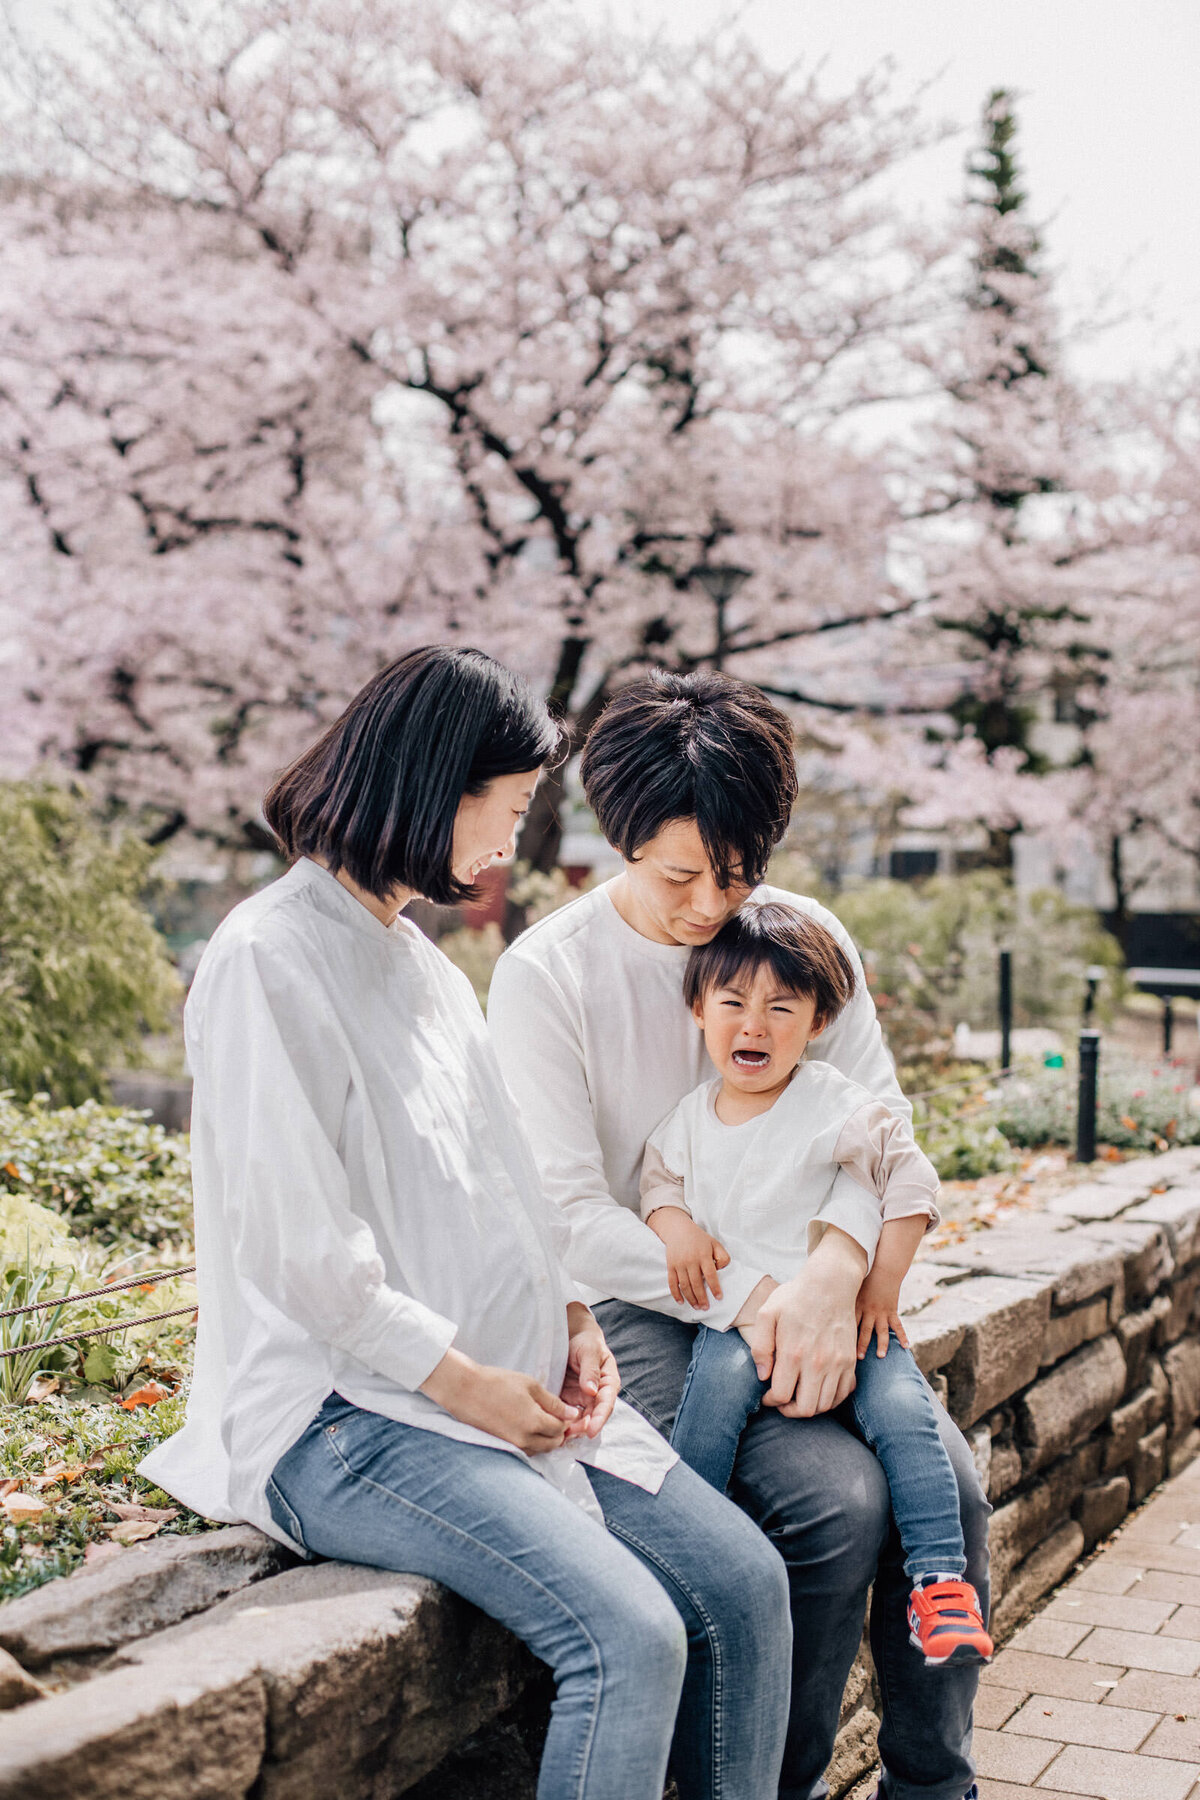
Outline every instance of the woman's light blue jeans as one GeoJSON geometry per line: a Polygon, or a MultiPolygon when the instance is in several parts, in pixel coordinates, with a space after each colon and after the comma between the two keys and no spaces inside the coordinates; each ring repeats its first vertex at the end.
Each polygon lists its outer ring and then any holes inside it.
{"type": "Polygon", "coordinates": [[[605,1518],[605,1529],[515,1456],[372,1415],[334,1395],[275,1468],[267,1489],[271,1512],[280,1528],[312,1554],[433,1577],[507,1625],[555,1674],[556,1694],[539,1777],[538,1800],[660,1800],[669,1760],[682,1800],[774,1800],[788,1715],[791,1631],[787,1580],[782,1560],[752,1522],[681,1464],[669,1471],[657,1496],[600,1471],[587,1471],[605,1518]]]}
{"type": "MultiPolygon", "coordinates": [[[[874,1343],[856,1367],[856,1387],[849,1400],[859,1432],[878,1457],[888,1481],[893,1513],[904,1551],[906,1575],[912,1583],[932,1574],[961,1576],[966,1568],[958,1483],[938,1429],[934,1400],[913,1358],[892,1331],[886,1356],[879,1358],[874,1343]]],[[[723,1493],[729,1484],[741,1431],[760,1405],[768,1384],[759,1380],[749,1348],[739,1332],[699,1328],[671,1436],[672,1446],[702,1478],[723,1493]]]]}

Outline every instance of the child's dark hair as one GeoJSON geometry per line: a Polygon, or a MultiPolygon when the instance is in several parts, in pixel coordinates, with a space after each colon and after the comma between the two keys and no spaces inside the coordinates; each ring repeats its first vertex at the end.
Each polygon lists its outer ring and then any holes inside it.
{"type": "Polygon", "coordinates": [[[698,1004],[715,988],[728,986],[768,965],[784,990],[814,1000],[819,1024],[828,1025],[841,1013],[856,989],[855,971],[849,959],[827,928],[803,911],[780,902],[772,901],[744,905],[707,944],[692,949],[684,973],[684,999],[690,1008],[698,1004]]]}

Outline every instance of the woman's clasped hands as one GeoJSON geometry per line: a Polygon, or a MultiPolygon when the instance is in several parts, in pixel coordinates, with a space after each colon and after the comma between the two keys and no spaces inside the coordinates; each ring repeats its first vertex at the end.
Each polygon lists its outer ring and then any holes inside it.
{"type": "Polygon", "coordinates": [[[560,1394],[554,1395],[531,1375],[497,1366],[482,1365],[451,1347],[421,1387],[421,1391],[456,1418],[505,1441],[531,1456],[550,1451],[577,1437],[596,1438],[612,1411],[621,1385],[615,1361],[591,1312],[579,1302],[567,1306],[569,1337],[567,1367],[560,1394]]]}

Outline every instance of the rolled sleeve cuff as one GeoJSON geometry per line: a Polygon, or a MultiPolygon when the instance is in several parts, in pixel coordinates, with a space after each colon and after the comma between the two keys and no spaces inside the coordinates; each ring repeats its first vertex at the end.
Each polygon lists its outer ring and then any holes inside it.
{"type": "Polygon", "coordinates": [[[907,1185],[894,1180],[888,1186],[883,1205],[883,1218],[885,1222],[923,1214],[927,1219],[926,1231],[932,1230],[941,1220],[940,1211],[927,1187],[918,1183],[907,1185]]]}
{"type": "Polygon", "coordinates": [[[345,1335],[338,1346],[373,1370],[410,1391],[416,1391],[440,1363],[456,1337],[458,1328],[454,1323],[407,1296],[392,1293],[378,1298],[354,1333],[345,1335]]]}
{"type": "Polygon", "coordinates": [[[807,1251],[810,1257],[828,1226],[835,1226],[852,1238],[866,1253],[869,1267],[873,1262],[883,1222],[879,1197],[852,1178],[843,1170],[838,1170],[830,1195],[816,1216],[808,1222],[807,1251]]]}

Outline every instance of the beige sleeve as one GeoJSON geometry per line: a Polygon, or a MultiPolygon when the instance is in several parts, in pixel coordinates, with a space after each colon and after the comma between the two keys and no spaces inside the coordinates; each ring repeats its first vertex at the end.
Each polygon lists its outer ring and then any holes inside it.
{"type": "Polygon", "coordinates": [[[645,1151],[640,1180],[640,1207],[642,1220],[646,1221],[654,1210],[665,1205],[677,1207],[690,1216],[690,1210],[685,1203],[683,1176],[674,1174],[667,1166],[660,1151],[650,1142],[645,1151]]]}
{"type": "Polygon", "coordinates": [[[926,1214],[930,1231],[939,1221],[940,1215],[936,1202],[939,1184],[935,1169],[915,1142],[908,1123],[891,1112],[881,1101],[870,1101],[852,1114],[845,1124],[835,1146],[834,1159],[846,1172],[880,1197],[884,1222],[889,1220],[926,1214]]]}

